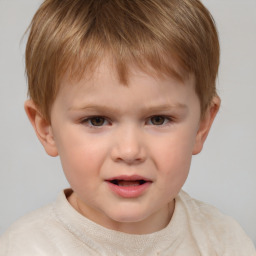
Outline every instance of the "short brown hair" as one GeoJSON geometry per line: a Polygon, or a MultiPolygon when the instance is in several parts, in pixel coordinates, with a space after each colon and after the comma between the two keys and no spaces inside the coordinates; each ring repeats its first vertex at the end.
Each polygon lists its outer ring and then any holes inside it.
{"type": "Polygon", "coordinates": [[[215,86],[219,63],[219,43],[216,28],[212,16],[199,0],[45,0],[34,16],[30,26],[30,33],[27,44],[26,53],[26,69],[28,80],[28,93],[46,119],[50,120],[50,109],[59,89],[60,81],[64,74],[69,70],[71,77],[79,77],[87,70],[92,70],[108,52],[113,57],[120,81],[126,84],[130,65],[136,65],[143,70],[152,70],[160,74],[173,75],[182,80],[185,74],[194,73],[196,81],[196,91],[200,100],[202,115],[204,113],[216,92],[215,86]],[[177,63],[178,69],[173,66],[173,62],[177,63]]]}

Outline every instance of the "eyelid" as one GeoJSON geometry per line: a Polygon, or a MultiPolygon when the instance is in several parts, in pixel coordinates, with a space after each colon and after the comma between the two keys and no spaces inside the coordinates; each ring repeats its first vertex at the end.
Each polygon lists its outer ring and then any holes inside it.
{"type": "MultiPolygon", "coordinates": [[[[109,118],[102,115],[91,115],[93,116],[89,116],[81,118],[79,122],[84,125],[89,126],[87,127],[99,128],[104,127],[108,125],[112,125],[112,121],[109,118]],[[102,118],[104,119],[104,123],[101,125],[94,125],[89,122],[93,119],[95,118],[102,118]]],[[[160,115],[155,114],[147,118],[145,122],[146,125],[159,126],[164,126],[174,122],[175,120],[176,119],[172,116],[167,115],[163,115],[159,114],[160,115]],[[164,120],[163,124],[153,124],[151,121],[152,117],[153,119],[155,117],[160,117],[164,119],[164,120]]]]}
{"type": "Polygon", "coordinates": [[[163,126],[169,124],[169,123],[174,121],[174,118],[170,116],[164,115],[153,115],[151,116],[147,119],[146,124],[149,123],[152,118],[156,117],[160,117],[165,119],[163,124],[155,125],[157,124],[150,124],[148,125],[159,126],[163,126]]]}
{"type": "Polygon", "coordinates": [[[81,119],[80,123],[82,124],[86,124],[87,126],[95,128],[99,128],[111,123],[109,119],[103,116],[97,115],[92,115],[94,116],[89,116],[85,118],[81,119]],[[95,118],[102,118],[104,119],[104,124],[102,125],[96,126],[98,125],[93,125],[89,122],[93,119],[95,118]],[[108,123],[106,124],[105,123],[106,121],[108,123]]]}

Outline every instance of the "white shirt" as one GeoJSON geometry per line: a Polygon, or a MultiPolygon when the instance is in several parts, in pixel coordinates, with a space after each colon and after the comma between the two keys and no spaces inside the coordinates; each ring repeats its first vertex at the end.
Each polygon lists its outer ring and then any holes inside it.
{"type": "Polygon", "coordinates": [[[154,256],[152,255],[172,256],[256,256],[256,251],[251,241],[238,224],[231,218],[220,213],[217,209],[213,207],[191,198],[182,190],[175,200],[175,210],[172,218],[167,227],[155,233],[143,235],[133,235],[107,229],[91,221],[78,213],[68,202],[66,195],[71,193],[71,190],[64,190],[55,202],[24,217],[11,226],[7,231],[0,239],[0,256],[47,256],[51,255],[76,256],[88,255],[92,256],[96,255],[107,256],[154,256]]]}

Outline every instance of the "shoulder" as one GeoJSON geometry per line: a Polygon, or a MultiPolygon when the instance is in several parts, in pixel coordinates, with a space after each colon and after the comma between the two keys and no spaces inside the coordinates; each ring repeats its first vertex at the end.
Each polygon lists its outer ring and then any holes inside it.
{"type": "Polygon", "coordinates": [[[47,205],[39,209],[33,211],[20,218],[10,226],[7,230],[5,234],[19,233],[24,231],[25,230],[29,230],[34,229],[40,226],[44,226],[45,223],[49,223],[48,222],[52,217],[53,213],[52,212],[52,204],[47,205]]]}
{"type": "Polygon", "coordinates": [[[186,214],[191,231],[196,240],[200,241],[201,244],[204,240],[204,247],[208,244],[212,246],[215,245],[220,255],[229,255],[236,256],[234,255],[245,256],[256,256],[256,252],[253,244],[249,237],[245,233],[239,224],[231,217],[223,214],[216,208],[212,206],[195,199],[191,198],[188,194],[181,190],[178,199],[184,208],[186,212],[186,214]],[[231,250],[233,254],[230,254],[231,250]]]}
{"type": "Polygon", "coordinates": [[[62,223],[58,214],[59,210],[65,212],[68,207],[65,191],[62,191],[55,202],[30,213],[21,218],[9,227],[5,233],[0,238],[0,256],[14,256],[19,255],[23,256],[38,255],[62,255],[61,251],[64,243],[72,237],[63,223],[62,223]]]}
{"type": "Polygon", "coordinates": [[[64,255],[74,255],[78,256],[87,253],[86,255],[99,255],[91,239],[88,243],[90,246],[85,245],[81,240],[80,233],[71,228],[73,222],[78,223],[79,228],[81,223],[79,214],[74,214],[75,210],[70,205],[67,200],[67,196],[72,190],[68,189],[63,191],[58,197],[56,201],[23,217],[14,223],[0,238],[0,256],[27,256],[64,255]]]}
{"type": "Polygon", "coordinates": [[[31,244],[35,241],[44,241],[49,234],[53,226],[56,226],[56,218],[54,218],[53,203],[44,207],[34,211],[26,215],[18,220],[10,226],[7,230],[0,238],[0,256],[5,255],[15,255],[15,253],[19,253],[19,255],[24,255],[23,251],[29,252],[29,244],[31,244]]]}

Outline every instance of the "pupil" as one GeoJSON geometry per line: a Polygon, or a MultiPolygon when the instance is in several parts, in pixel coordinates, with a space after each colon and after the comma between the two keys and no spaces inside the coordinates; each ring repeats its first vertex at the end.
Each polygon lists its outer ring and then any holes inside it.
{"type": "Polygon", "coordinates": [[[96,126],[100,126],[104,124],[104,118],[98,117],[96,117],[91,120],[92,125],[96,126]]]}
{"type": "Polygon", "coordinates": [[[153,124],[158,125],[162,125],[164,122],[164,118],[160,116],[155,116],[157,117],[153,117],[151,120],[153,124]]]}

